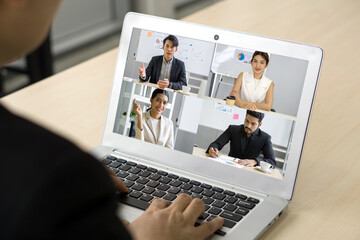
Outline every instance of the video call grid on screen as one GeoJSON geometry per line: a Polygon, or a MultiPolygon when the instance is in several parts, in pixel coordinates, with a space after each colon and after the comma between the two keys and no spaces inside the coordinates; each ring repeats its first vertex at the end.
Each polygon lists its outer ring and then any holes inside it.
{"type": "MultiPolygon", "coordinates": [[[[308,64],[308,61],[275,54],[268,52],[270,59],[264,75],[274,82],[274,97],[273,106],[275,113],[266,113],[261,129],[271,136],[278,168],[281,172],[286,162],[302,91],[308,64]]],[[[174,125],[175,139],[174,149],[187,153],[192,154],[194,146],[204,149],[222,133],[230,124],[239,125],[243,124],[246,113],[245,109],[227,106],[205,98],[196,98],[170,92],[169,103],[174,102],[171,112],[168,108],[163,115],[171,119],[174,125]]],[[[206,95],[210,95],[210,85],[215,81],[218,93],[228,96],[232,88],[232,84],[224,84],[225,88],[217,82],[216,76],[225,76],[235,81],[240,72],[251,72],[251,66],[250,61],[253,53],[257,49],[247,49],[178,36],[179,44],[178,49],[174,56],[184,62],[186,71],[198,78],[203,78],[206,83],[206,95]]],[[[139,68],[143,62],[146,67],[153,56],[162,55],[163,39],[170,34],[134,28],[132,34],[125,67],[124,78],[133,79],[139,79],[139,68]]],[[[129,135],[129,131],[122,126],[120,119],[127,115],[126,111],[132,108],[132,101],[124,97],[133,87],[138,90],[141,86],[132,81],[122,85],[115,123],[113,131],[120,134],[129,135]]],[[[229,152],[229,143],[220,151],[226,154],[229,152]]],[[[149,98],[152,92],[148,91],[144,94],[149,98]]],[[[150,102],[142,104],[149,106],[150,102]]]]}

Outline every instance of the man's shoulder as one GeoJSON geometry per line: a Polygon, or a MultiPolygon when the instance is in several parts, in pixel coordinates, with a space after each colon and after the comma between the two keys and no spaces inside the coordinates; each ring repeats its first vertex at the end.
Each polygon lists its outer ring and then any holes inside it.
{"type": "Polygon", "coordinates": [[[181,60],[177,58],[173,57],[174,61],[175,64],[180,65],[184,65],[184,62],[181,60]]]}
{"type": "Polygon", "coordinates": [[[262,138],[266,138],[267,139],[272,137],[267,133],[264,131],[260,129],[258,129],[258,136],[262,138]]]}
{"type": "Polygon", "coordinates": [[[152,57],[150,62],[154,62],[157,63],[162,61],[163,55],[157,55],[159,56],[154,56],[152,57]]]}
{"type": "Polygon", "coordinates": [[[152,60],[156,60],[164,58],[163,57],[163,55],[156,55],[158,56],[154,56],[153,55],[152,60]]]}

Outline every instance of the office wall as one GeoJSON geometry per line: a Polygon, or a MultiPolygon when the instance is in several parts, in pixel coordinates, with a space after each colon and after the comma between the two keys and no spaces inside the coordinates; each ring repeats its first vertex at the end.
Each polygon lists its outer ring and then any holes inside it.
{"type": "Polygon", "coordinates": [[[110,34],[120,31],[125,14],[131,9],[130,0],[104,0],[100,1],[96,0],[64,0],[60,6],[52,27],[52,40],[53,50],[55,54],[60,54],[71,50],[75,48],[96,40],[110,34]]]}

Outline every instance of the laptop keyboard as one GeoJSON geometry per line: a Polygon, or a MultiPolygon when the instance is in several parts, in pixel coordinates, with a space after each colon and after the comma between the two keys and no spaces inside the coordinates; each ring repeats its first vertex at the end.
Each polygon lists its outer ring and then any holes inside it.
{"type": "MultiPolygon", "coordinates": [[[[103,164],[111,169],[119,178],[123,180],[128,189],[127,194],[118,194],[118,200],[123,203],[144,210],[148,207],[154,198],[162,198],[171,202],[181,193],[186,193],[193,197],[202,199],[205,204],[205,213],[198,219],[201,221],[209,221],[218,216],[224,217],[224,227],[232,228],[260,202],[258,199],[218,187],[187,178],[171,173],[119,158],[110,155],[101,160],[103,164]]],[[[225,236],[225,232],[218,230],[216,234],[225,236]]]]}

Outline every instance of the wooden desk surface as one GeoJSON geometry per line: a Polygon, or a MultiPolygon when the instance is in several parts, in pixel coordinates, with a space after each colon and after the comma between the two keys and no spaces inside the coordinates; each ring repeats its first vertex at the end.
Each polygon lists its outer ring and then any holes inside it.
{"type": "MultiPolygon", "coordinates": [[[[360,150],[358,146],[360,142],[360,115],[359,110],[360,92],[360,59],[359,55],[360,51],[360,0],[291,0],[287,1],[279,0],[265,1],[225,0],[185,18],[186,21],[290,40],[308,43],[321,46],[326,52],[312,116],[293,199],[288,209],[274,226],[264,233],[261,239],[360,239],[360,173],[360,150]]],[[[50,128],[71,139],[86,149],[100,145],[103,126],[105,118],[116,58],[116,49],[4,98],[0,100],[10,108],[50,128]]]]}

